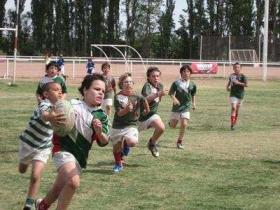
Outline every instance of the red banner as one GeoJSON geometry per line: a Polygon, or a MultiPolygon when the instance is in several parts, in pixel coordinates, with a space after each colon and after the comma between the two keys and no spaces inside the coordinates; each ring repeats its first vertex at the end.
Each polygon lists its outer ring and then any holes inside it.
{"type": "Polygon", "coordinates": [[[216,63],[192,63],[191,66],[193,72],[191,73],[196,74],[216,74],[218,71],[218,64],[216,63]]]}

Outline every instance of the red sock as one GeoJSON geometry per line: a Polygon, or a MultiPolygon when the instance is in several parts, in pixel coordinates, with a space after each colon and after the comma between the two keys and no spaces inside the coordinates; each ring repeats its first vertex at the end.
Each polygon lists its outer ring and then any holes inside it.
{"type": "Polygon", "coordinates": [[[121,154],[121,152],[116,152],[118,153],[114,153],[115,163],[121,165],[122,165],[121,154]]]}
{"type": "Polygon", "coordinates": [[[231,117],[231,125],[234,125],[236,121],[236,117],[237,116],[233,115],[231,117]]]}
{"type": "Polygon", "coordinates": [[[177,142],[178,144],[182,144],[182,140],[178,139],[177,142]]]}
{"type": "Polygon", "coordinates": [[[39,204],[38,209],[39,210],[48,210],[50,206],[50,204],[47,204],[44,198],[39,204]]]}
{"type": "Polygon", "coordinates": [[[238,114],[236,114],[234,122],[234,124],[236,124],[238,116],[238,114]]]}

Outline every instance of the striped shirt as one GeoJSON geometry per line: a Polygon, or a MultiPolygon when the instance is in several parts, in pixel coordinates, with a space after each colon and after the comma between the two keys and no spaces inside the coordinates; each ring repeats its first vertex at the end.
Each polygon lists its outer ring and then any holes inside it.
{"type": "Polygon", "coordinates": [[[53,131],[50,123],[45,121],[41,118],[42,113],[45,111],[50,111],[51,107],[51,103],[46,99],[41,102],[40,103],[35,111],[34,111],[26,128],[23,132],[19,137],[20,140],[32,147],[36,149],[40,149],[50,148],[52,145],[52,141],[53,131]]]}

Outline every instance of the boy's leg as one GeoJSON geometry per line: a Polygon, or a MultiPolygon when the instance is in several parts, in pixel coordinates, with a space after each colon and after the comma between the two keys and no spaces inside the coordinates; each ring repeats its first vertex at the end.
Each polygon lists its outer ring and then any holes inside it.
{"type": "Polygon", "coordinates": [[[58,171],[58,174],[54,183],[51,189],[48,193],[46,197],[41,201],[37,209],[40,210],[44,210],[49,208],[51,204],[55,202],[58,198],[57,209],[66,209],[69,205],[75,191],[79,186],[80,182],[80,173],[78,168],[77,167],[76,162],[68,162],[61,166],[58,171]]]}
{"type": "Polygon", "coordinates": [[[234,126],[236,121],[236,117],[237,105],[236,103],[231,103],[231,128],[232,130],[234,126]]]}
{"type": "Polygon", "coordinates": [[[18,169],[20,173],[25,173],[29,165],[27,164],[19,163],[18,169]]]}
{"type": "Polygon", "coordinates": [[[159,138],[163,133],[165,129],[164,123],[162,122],[161,118],[157,118],[151,122],[150,127],[156,128],[155,129],[153,135],[150,139],[148,143],[148,148],[151,152],[154,157],[158,157],[159,156],[158,145],[157,147],[157,142],[159,138]]]}
{"type": "Polygon", "coordinates": [[[171,128],[176,128],[178,121],[177,119],[170,119],[169,123],[168,123],[171,128]]]}
{"type": "Polygon", "coordinates": [[[177,146],[179,149],[183,149],[183,141],[185,133],[185,131],[187,127],[188,123],[188,119],[184,118],[183,117],[180,121],[180,127],[179,134],[177,142],[177,146]]]}

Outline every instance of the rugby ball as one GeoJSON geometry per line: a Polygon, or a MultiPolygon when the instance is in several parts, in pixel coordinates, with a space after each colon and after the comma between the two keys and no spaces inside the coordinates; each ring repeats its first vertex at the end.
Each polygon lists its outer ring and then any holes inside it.
{"type": "Polygon", "coordinates": [[[74,110],[70,102],[66,100],[60,100],[56,102],[54,106],[54,111],[57,113],[63,113],[65,118],[63,125],[58,126],[52,125],[55,134],[56,134],[63,137],[70,133],[73,128],[75,124],[75,115],[74,110]]]}

